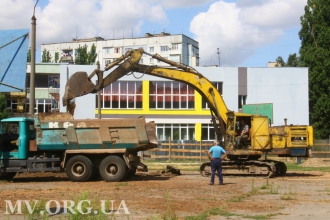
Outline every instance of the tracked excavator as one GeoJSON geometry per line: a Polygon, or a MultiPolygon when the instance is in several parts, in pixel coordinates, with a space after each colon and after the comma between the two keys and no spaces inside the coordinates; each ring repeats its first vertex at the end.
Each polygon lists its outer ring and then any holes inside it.
{"type": "MultiPolygon", "coordinates": [[[[229,111],[221,95],[211,82],[200,73],[191,67],[168,60],[157,54],[151,54],[146,52],[142,49],[136,49],[130,51],[115,61],[107,65],[104,70],[96,69],[89,75],[85,72],[77,72],[72,75],[67,82],[64,95],[62,99],[63,105],[70,109],[74,98],[91,93],[95,93],[129,73],[134,72],[155,76],[185,83],[197,90],[206,101],[210,109],[211,121],[214,127],[217,139],[226,149],[228,159],[223,161],[223,173],[234,175],[260,175],[270,177],[285,175],[287,168],[284,162],[268,159],[266,155],[276,155],[279,157],[310,157],[313,143],[313,128],[310,126],[298,126],[291,125],[275,126],[271,127],[268,118],[264,116],[240,113],[229,111]],[[243,120],[249,127],[249,137],[242,143],[234,143],[239,129],[239,122],[243,120]],[[161,67],[150,65],[144,65],[139,63],[143,53],[162,62],[169,64],[171,66],[161,67]],[[90,80],[97,74],[97,85],[90,80]],[[111,69],[110,74],[104,76],[104,73],[111,69]]],[[[211,172],[210,169],[210,162],[204,163],[200,166],[200,172],[202,176],[209,176],[211,172]]]]}

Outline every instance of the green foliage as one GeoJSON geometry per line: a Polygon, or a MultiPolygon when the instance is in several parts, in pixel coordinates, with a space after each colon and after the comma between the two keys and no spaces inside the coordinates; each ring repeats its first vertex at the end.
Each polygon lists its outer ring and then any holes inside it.
{"type": "Polygon", "coordinates": [[[302,63],[300,58],[295,52],[294,54],[290,54],[288,58],[287,62],[284,62],[283,58],[280,56],[276,59],[276,63],[278,63],[274,66],[279,67],[297,67],[302,66],[302,63]]]}
{"type": "Polygon", "coordinates": [[[31,62],[31,47],[30,47],[27,54],[27,62],[31,62]]]}
{"type": "Polygon", "coordinates": [[[93,44],[90,51],[88,52],[87,48],[88,48],[86,44],[85,45],[81,47],[79,44],[79,49],[78,47],[77,52],[75,55],[75,64],[86,65],[90,65],[94,64],[97,56],[96,50],[96,46],[93,44]]]}
{"type": "Polygon", "coordinates": [[[45,49],[44,48],[42,55],[42,61],[40,62],[44,63],[48,63],[51,62],[52,56],[51,56],[49,51],[45,49]]]}
{"type": "Polygon", "coordinates": [[[9,114],[9,112],[6,108],[6,102],[5,95],[0,93],[0,120],[5,118],[9,117],[10,112],[9,114]]]}
{"type": "Polygon", "coordinates": [[[31,202],[30,205],[31,208],[34,207],[34,209],[32,213],[29,213],[28,209],[26,205],[26,203],[23,207],[23,212],[25,216],[26,218],[27,216],[27,220],[35,220],[33,219],[47,220],[49,219],[48,216],[47,212],[44,209],[46,204],[44,198],[41,198],[39,202],[38,200],[36,204],[36,201],[31,202]]]}
{"type": "Polygon", "coordinates": [[[96,48],[97,47],[93,44],[91,47],[91,49],[89,53],[88,54],[88,64],[90,65],[94,64],[97,57],[96,48]]]}
{"type": "Polygon", "coordinates": [[[305,9],[305,13],[301,18],[301,23],[302,27],[299,33],[299,35],[301,42],[300,54],[303,65],[309,67],[309,93],[310,121],[314,128],[315,138],[328,138],[330,134],[330,49],[330,2],[327,0],[308,0],[305,9]]]}
{"type": "Polygon", "coordinates": [[[285,65],[285,63],[282,57],[280,56],[276,59],[276,63],[278,63],[274,66],[279,67],[284,67],[285,65]]]}
{"type": "Polygon", "coordinates": [[[290,54],[286,63],[286,66],[289,67],[298,67],[302,66],[301,60],[300,57],[299,58],[295,52],[294,54],[290,54]]]}
{"type": "Polygon", "coordinates": [[[58,63],[59,59],[59,52],[55,52],[55,63],[58,63]]]}

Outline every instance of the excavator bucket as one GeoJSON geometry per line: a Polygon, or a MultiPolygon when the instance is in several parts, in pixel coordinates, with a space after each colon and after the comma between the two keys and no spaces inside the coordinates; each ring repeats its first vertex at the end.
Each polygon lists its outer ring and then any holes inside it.
{"type": "Polygon", "coordinates": [[[75,72],[69,79],[66,84],[64,96],[62,98],[63,106],[67,106],[71,100],[77,97],[88,94],[94,91],[95,90],[95,86],[91,81],[88,76],[86,72],[75,72]]]}

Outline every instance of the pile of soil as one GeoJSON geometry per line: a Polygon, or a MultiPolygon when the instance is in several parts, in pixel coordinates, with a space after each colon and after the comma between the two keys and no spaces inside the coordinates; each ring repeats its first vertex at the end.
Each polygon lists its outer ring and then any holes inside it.
{"type": "Polygon", "coordinates": [[[314,158],[308,158],[308,160],[307,160],[303,163],[298,166],[307,167],[330,167],[330,159],[314,158]]]}

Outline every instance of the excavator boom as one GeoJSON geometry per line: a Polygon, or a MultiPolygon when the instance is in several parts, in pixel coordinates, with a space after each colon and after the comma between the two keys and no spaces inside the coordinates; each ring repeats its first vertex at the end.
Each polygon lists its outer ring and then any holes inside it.
{"type": "Polygon", "coordinates": [[[65,93],[62,99],[64,106],[68,106],[68,109],[73,109],[70,105],[70,101],[75,98],[81,96],[91,93],[95,93],[121,78],[131,72],[136,72],[168,79],[182,82],[188,84],[201,94],[208,104],[211,111],[213,123],[216,131],[217,137],[221,142],[223,135],[225,132],[225,127],[224,125],[227,121],[227,114],[228,110],[219,92],[217,92],[213,84],[199,72],[192,68],[166,59],[156,54],[153,55],[146,52],[142,49],[138,49],[129,51],[123,56],[114,62],[105,67],[105,70],[95,69],[89,77],[86,72],[77,72],[71,76],[66,85],[65,89],[65,93]],[[139,62],[143,54],[146,54],[156,59],[171,65],[170,67],[162,67],[139,64],[139,62]],[[111,73],[104,77],[103,73],[116,65],[118,65],[111,73]],[[96,74],[98,78],[98,83],[95,85],[90,79],[96,74]]]}

